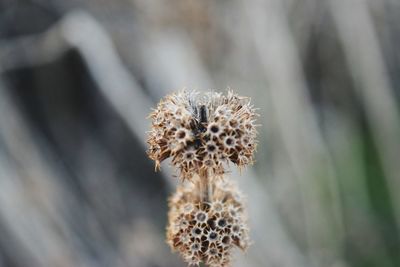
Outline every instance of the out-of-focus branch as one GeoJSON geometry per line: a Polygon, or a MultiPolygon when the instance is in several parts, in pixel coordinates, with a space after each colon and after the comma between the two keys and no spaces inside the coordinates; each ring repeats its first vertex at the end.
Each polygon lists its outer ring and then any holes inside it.
{"type": "Polygon", "coordinates": [[[400,232],[400,197],[398,190],[400,187],[400,167],[399,163],[400,155],[400,144],[399,140],[400,132],[400,122],[399,109],[395,101],[396,98],[390,85],[380,46],[368,7],[367,1],[363,0],[358,0],[349,2],[344,0],[329,0],[331,12],[334,18],[346,55],[350,68],[354,73],[353,77],[366,110],[368,119],[370,123],[373,136],[376,141],[384,172],[387,178],[388,183],[398,227],[400,232]]]}
{"type": "MultiPolygon", "coordinates": [[[[143,149],[146,149],[146,132],[148,128],[148,122],[146,119],[153,105],[151,100],[124,66],[116,52],[113,43],[101,26],[89,15],[83,12],[77,11],[69,14],[57,24],[42,34],[28,37],[23,37],[0,44],[1,71],[11,70],[24,66],[34,66],[44,64],[53,60],[59,57],[69,49],[76,49],[83,58],[88,70],[103,96],[107,100],[120,116],[132,132],[141,142],[143,149]]],[[[163,177],[171,175],[170,169],[165,168],[163,177]]],[[[166,181],[172,186],[170,177],[166,181]]]]}
{"type": "Polygon", "coordinates": [[[340,196],[337,182],[335,178],[335,170],[331,162],[330,155],[323,141],[314,111],[304,81],[300,59],[293,37],[290,31],[283,5],[281,1],[270,0],[268,1],[254,1],[251,5],[247,5],[247,16],[253,31],[253,37],[259,58],[269,82],[268,90],[270,94],[272,108],[275,115],[275,119],[282,141],[282,149],[286,150],[289,161],[286,166],[291,167],[299,185],[304,213],[305,230],[310,252],[310,264],[319,265],[326,265],[326,256],[322,257],[319,251],[322,242],[330,249],[329,261],[333,262],[342,257],[343,233],[343,223],[340,196]],[[331,207],[323,206],[319,199],[317,186],[322,183],[315,180],[315,167],[322,164],[325,171],[323,177],[317,177],[320,181],[324,179],[328,189],[331,207]],[[326,224],[331,224],[331,232],[326,228],[326,224]],[[330,219],[322,222],[321,218],[330,219]]]}
{"type": "Polygon", "coordinates": [[[47,266],[63,264],[76,265],[76,261],[71,258],[72,253],[70,248],[63,239],[51,225],[56,224],[68,236],[74,236],[65,225],[65,221],[60,216],[59,209],[59,201],[65,193],[62,187],[58,187],[54,178],[63,176],[57,173],[44,162],[34,142],[19,113],[11,101],[1,82],[0,85],[0,114],[7,114],[0,117],[0,210],[2,226],[6,227],[10,235],[15,238],[14,242],[10,242],[11,255],[17,251],[26,257],[16,257],[18,262],[23,266],[27,265],[34,266],[47,266]]]}
{"type": "Polygon", "coordinates": [[[144,94],[143,90],[123,65],[108,35],[96,21],[86,13],[77,11],[69,14],[56,25],[45,32],[41,34],[28,37],[24,37],[14,40],[10,40],[0,45],[1,71],[18,68],[22,66],[31,66],[40,65],[53,60],[61,55],[70,49],[76,49],[82,55],[90,73],[94,78],[100,90],[105,97],[112,105],[124,120],[135,135],[141,140],[146,140],[147,121],[145,119],[153,105],[151,100],[144,94]]]}

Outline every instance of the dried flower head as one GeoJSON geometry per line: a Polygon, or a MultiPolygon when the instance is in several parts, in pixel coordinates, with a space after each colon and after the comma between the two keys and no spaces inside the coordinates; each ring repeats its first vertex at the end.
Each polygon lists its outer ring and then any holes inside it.
{"type": "Polygon", "coordinates": [[[156,169],[160,169],[160,163],[167,158],[172,157],[172,163],[180,172],[180,177],[184,179],[192,179],[194,174],[203,172],[211,176],[221,176],[225,173],[226,163],[231,162],[240,167],[253,163],[253,155],[256,148],[256,137],[257,133],[255,123],[256,115],[255,110],[250,104],[249,98],[239,96],[230,91],[225,95],[213,92],[201,95],[196,92],[181,91],[168,96],[160,102],[155,110],[150,114],[152,125],[148,138],[149,149],[147,155],[156,162],[156,169]]]}
{"type": "Polygon", "coordinates": [[[199,193],[199,180],[184,186],[180,186],[175,194],[171,197],[170,201],[169,224],[167,228],[167,241],[173,250],[180,252],[186,262],[195,266],[202,262],[212,267],[219,267],[228,266],[231,258],[231,251],[233,247],[238,247],[245,251],[249,244],[248,230],[244,213],[243,203],[243,199],[237,188],[231,183],[221,180],[215,182],[210,188],[209,202],[203,202],[199,193]]]}

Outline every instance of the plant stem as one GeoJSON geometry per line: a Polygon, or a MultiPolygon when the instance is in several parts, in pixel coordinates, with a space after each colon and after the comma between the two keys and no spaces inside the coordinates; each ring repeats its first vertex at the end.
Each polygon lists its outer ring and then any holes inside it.
{"type": "Polygon", "coordinates": [[[212,190],[210,175],[209,175],[208,171],[204,171],[199,173],[199,186],[200,196],[201,202],[207,202],[207,203],[211,202],[212,190]]]}

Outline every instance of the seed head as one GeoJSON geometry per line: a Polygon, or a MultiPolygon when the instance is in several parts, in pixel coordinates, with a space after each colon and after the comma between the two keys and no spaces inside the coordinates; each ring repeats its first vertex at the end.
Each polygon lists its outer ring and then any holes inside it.
{"type": "Polygon", "coordinates": [[[230,91],[225,95],[213,92],[200,95],[196,92],[181,91],[170,95],[161,100],[157,107],[150,115],[152,125],[148,137],[149,148],[148,153],[149,157],[155,161],[156,169],[160,169],[160,163],[167,158],[172,157],[172,165],[179,170],[181,178],[191,180],[194,174],[204,172],[212,176],[222,176],[226,171],[227,163],[232,162],[240,168],[253,163],[253,155],[256,148],[256,137],[257,133],[255,122],[257,115],[248,98],[239,96],[230,91]]]}
{"type": "Polygon", "coordinates": [[[248,230],[241,195],[237,188],[231,182],[216,181],[212,188],[212,194],[210,203],[202,202],[198,193],[197,182],[179,186],[175,195],[170,200],[169,224],[167,228],[167,241],[173,250],[180,252],[185,261],[192,265],[198,265],[201,261],[212,267],[227,267],[231,259],[231,252],[234,247],[238,247],[245,251],[249,244],[248,230]]]}

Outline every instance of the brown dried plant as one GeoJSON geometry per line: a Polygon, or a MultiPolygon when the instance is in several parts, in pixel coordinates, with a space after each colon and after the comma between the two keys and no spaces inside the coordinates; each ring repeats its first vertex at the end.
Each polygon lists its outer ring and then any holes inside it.
{"type": "Polygon", "coordinates": [[[231,249],[235,246],[245,250],[249,243],[248,232],[242,197],[236,186],[229,182],[224,175],[230,162],[241,168],[253,163],[253,157],[256,147],[256,138],[257,132],[255,122],[257,115],[248,98],[239,96],[230,91],[225,95],[220,93],[212,92],[200,95],[197,91],[183,91],[169,95],[161,100],[157,107],[150,115],[152,126],[148,136],[149,151],[148,156],[155,161],[156,170],[160,170],[160,163],[167,158],[172,158],[171,163],[178,171],[178,175],[182,181],[188,181],[178,187],[177,192],[170,200],[169,225],[167,229],[167,241],[173,250],[179,251],[185,260],[191,265],[198,265],[202,262],[212,267],[219,267],[228,266],[230,261],[231,249]]]}
{"type": "Polygon", "coordinates": [[[199,187],[200,181],[186,185],[179,186],[177,192],[170,198],[169,225],[167,228],[167,242],[175,251],[179,251],[185,260],[190,264],[195,266],[202,262],[212,267],[228,266],[231,258],[231,250],[235,246],[245,250],[249,244],[248,230],[243,205],[243,198],[236,186],[229,182],[220,179],[211,185],[211,190],[212,194],[207,203],[201,200],[199,187]]]}
{"type": "Polygon", "coordinates": [[[160,169],[160,162],[172,156],[172,163],[180,172],[180,178],[189,179],[199,172],[204,172],[214,176],[222,176],[225,172],[224,163],[232,162],[240,167],[253,163],[253,156],[256,145],[255,137],[257,133],[255,125],[256,112],[250,104],[249,98],[239,96],[230,91],[226,96],[219,93],[212,92],[202,96],[195,92],[182,91],[176,94],[172,94],[161,100],[156,109],[151,113],[152,127],[149,133],[148,143],[150,147],[148,151],[150,158],[156,162],[156,169],[160,169]]]}

